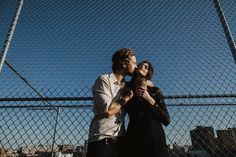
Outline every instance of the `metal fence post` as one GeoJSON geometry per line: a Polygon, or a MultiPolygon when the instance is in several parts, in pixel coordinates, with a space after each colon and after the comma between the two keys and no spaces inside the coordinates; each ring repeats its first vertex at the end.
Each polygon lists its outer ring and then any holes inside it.
{"type": "Polygon", "coordinates": [[[225,17],[224,14],[223,10],[220,4],[220,0],[213,0],[213,1],[215,5],[216,11],[220,19],[221,24],[225,35],[230,49],[233,57],[234,59],[235,64],[236,62],[236,48],[233,37],[230,31],[230,29],[227,22],[225,17]]]}
{"type": "Polygon", "coordinates": [[[53,140],[52,144],[52,148],[51,152],[52,150],[52,155],[50,156],[54,157],[55,156],[54,153],[54,149],[56,137],[58,125],[59,125],[60,115],[61,107],[58,106],[56,109],[57,114],[56,121],[54,129],[53,140]]]}
{"type": "Polygon", "coordinates": [[[11,26],[10,26],[8,34],[4,44],[4,47],[2,53],[0,55],[0,74],[2,69],[2,68],[5,61],[6,57],[10,44],[15,28],[18,20],[18,18],[20,14],[21,10],[24,0],[18,0],[18,4],[16,10],[15,15],[12,22],[11,26]]]}

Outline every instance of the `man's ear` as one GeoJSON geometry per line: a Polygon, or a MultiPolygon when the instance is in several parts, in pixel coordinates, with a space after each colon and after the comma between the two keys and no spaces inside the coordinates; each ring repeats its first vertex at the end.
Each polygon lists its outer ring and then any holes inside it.
{"type": "Polygon", "coordinates": [[[124,61],[125,62],[121,62],[121,64],[123,68],[127,68],[128,64],[128,62],[124,61]]]}

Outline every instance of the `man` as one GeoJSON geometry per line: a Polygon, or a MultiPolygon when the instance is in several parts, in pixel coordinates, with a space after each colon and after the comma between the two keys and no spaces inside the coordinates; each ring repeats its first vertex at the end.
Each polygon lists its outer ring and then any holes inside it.
{"type": "Polygon", "coordinates": [[[137,67],[135,53],[132,49],[127,48],[123,48],[116,51],[112,56],[112,73],[99,76],[96,81],[92,89],[93,93],[94,105],[94,117],[91,122],[89,131],[88,148],[87,153],[87,157],[121,157],[123,152],[121,148],[122,140],[121,140],[125,133],[124,119],[125,117],[124,111],[122,106],[133,96],[132,92],[124,92],[125,80],[125,75],[132,75],[137,67]]]}

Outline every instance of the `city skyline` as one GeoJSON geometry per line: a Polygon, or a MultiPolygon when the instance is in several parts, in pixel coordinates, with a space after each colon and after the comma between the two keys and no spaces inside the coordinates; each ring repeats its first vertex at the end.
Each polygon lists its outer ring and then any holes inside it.
{"type": "MultiPolygon", "coordinates": [[[[197,126],[192,130],[190,130],[190,137],[193,145],[179,145],[175,142],[168,144],[169,152],[169,157],[181,155],[188,156],[190,153],[193,157],[198,154],[201,155],[209,155],[212,157],[222,157],[226,155],[225,153],[231,152],[230,155],[236,155],[236,128],[229,128],[225,130],[216,130],[211,126],[197,126]],[[221,153],[219,156],[219,152],[221,153]],[[215,132],[213,132],[216,131],[216,135],[215,132]]],[[[36,154],[39,154],[36,156],[44,156],[51,152],[51,146],[40,145],[34,146],[21,146],[16,149],[10,149],[12,148],[5,149],[1,147],[1,155],[8,154],[30,155],[33,156],[36,154]]],[[[71,144],[65,144],[65,143],[55,146],[54,151],[55,154],[61,153],[64,154],[69,154],[80,153],[82,156],[86,154],[87,140],[85,140],[83,145],[78,146],[71,144]]]]}

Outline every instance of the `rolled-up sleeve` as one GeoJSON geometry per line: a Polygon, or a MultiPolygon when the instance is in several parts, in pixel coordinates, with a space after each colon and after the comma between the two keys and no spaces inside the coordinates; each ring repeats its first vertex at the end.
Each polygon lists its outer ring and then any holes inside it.
{"type": "Polygon", "coordinates": [[[94,114],[97,115],[103,114],[107,112],[108,108],[112,101],[111,91],[110,88],[110,84],[108,79],[102,76],[98,77],[92,89],[93,94],[94,106],[94,114]]]}

